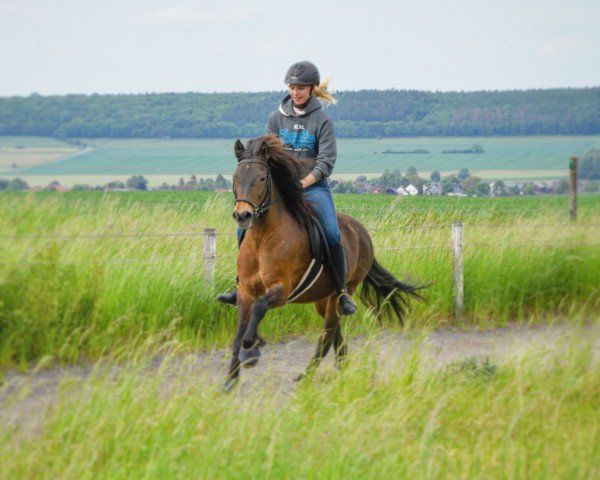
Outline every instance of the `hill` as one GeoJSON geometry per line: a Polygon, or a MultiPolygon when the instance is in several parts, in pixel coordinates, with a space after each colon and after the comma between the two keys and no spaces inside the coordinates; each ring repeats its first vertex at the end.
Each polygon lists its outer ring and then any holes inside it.
{"type": "MultiPolygon", "coordinates": [[[[392,90],[337,91],[338,105],[327,107],[328,113],[335,119],[338,137],[365,138],[428,136],[447,136],[584,135],[600,133],[600,87],[577,89],[555,89],[516,91],[435,92],[392,90]]],[[[0,135],[32,135],[62,138],[217,138],[252,137],[264,133],[267,114],[277,107],[284,92],[232,93],[174,93],[113,95],[88,95],[0,97],[0,135]]]]}

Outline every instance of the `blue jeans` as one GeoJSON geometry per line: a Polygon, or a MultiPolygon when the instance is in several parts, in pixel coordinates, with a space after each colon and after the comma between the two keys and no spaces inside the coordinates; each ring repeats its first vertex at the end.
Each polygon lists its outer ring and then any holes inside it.
{"type": "MultiPolygon", "coordinates": [[[[304,190],[304,196],[306,200],[314,205],[320,223],[323,228],[328,245],[333,247],[341,243],[341,238],[334,204],[329,186],[324,182],[320,182],[311,186],[304,190]]],[[[240,238],[242,230],[238,228],[237,231],[238,243],[240,238]]]]}
{"type": "Polygon", "coordinates": [[[304,190],[304,196],[306,200],[314,205],[317,214],[324,231],[327,242],[330,247],[338,245],[341,241],[341,237],[334,204],[329,186],[324,182],[319,182],[304,190]]]}

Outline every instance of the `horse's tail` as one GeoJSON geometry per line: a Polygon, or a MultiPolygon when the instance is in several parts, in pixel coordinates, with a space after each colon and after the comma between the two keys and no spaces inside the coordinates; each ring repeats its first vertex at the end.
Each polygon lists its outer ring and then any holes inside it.
{"type": "Polygon", "coordinates": [[[374,258],[372,265],[367,275],[362,282],[362,287],[360,293],[360,297],[363,304],[375,308],[377,314],[383,313],[389,315],[394,313],[402,325],[404,315],[410,307],[410,297],[425,301],[425,297],[419,291],[431,285],[432,284],[428,283],[417,285],[400,281],[391,273],[379,264],[374,258]]]}

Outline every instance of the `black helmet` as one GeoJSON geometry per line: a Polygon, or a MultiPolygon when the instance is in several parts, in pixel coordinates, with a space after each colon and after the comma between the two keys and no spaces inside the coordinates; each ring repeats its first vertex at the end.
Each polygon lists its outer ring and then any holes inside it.
{"type": "Polygon", "coordinates": [[[284,80],[287,85],[293,84],[300,85],[320,85],[320,76],[317,67],[312,63],[308,61],[302,61],[293,64],[286,72],[285,80],[284,80]]]}

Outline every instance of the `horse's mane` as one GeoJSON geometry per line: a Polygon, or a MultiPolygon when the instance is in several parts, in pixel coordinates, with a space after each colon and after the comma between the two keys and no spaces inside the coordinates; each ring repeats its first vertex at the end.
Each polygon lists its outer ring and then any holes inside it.
{"type": "Polygon", "coordinates": [[[306,176],[312,168],[314,160],[297,158],[285,150],[279,138],[272,134],[268,134],[247,142],[246,151],[253,157],[257,157],[261,146],[266,143],[269,148],[268,164],[270,165],[273,180],[291,214],[300,225],[307,226],[309,222],[314,221],[316,217],[313,207],[305,200],[300,180],[306,176]]]}

